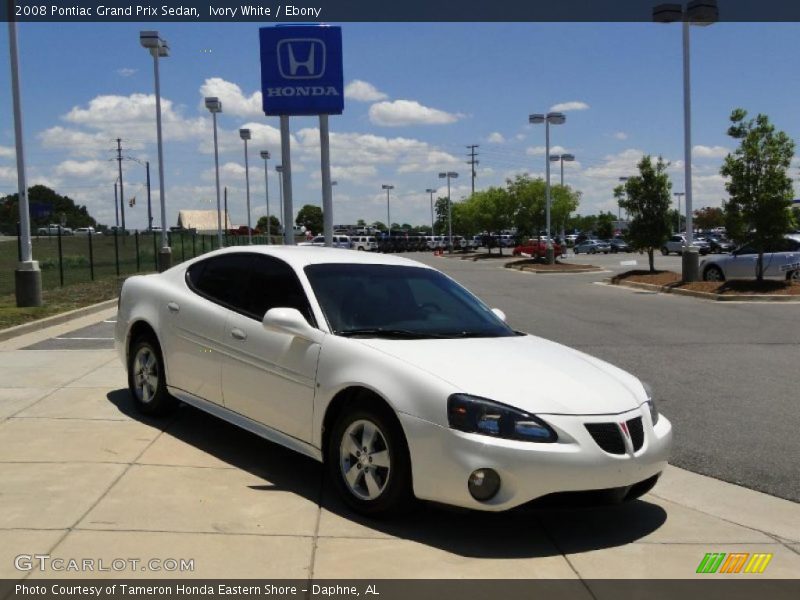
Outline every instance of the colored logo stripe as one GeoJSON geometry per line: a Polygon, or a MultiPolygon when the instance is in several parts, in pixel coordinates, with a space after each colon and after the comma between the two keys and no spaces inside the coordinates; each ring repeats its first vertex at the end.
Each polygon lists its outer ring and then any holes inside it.
{"type": "Polygon", "coordinates": [[[706,553],[697,568],[695,573],[710,574],[718,573],[731,574],[737,574],[742,572],[752,574],[763,573],[773,556],[771,553],[757,553],[753,554],[745,553],[706,553]]]}
{"type": "Polygon", "coordinates": [[[763,573],[773,556],[773,554],[761,553],[763,554],[753,554],[745,569],[744,573],[763,573]]]}

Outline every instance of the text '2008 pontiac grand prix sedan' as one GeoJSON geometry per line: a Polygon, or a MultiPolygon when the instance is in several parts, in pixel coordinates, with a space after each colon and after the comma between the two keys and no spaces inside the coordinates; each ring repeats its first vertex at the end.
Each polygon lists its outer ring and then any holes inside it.
{"type": "Polygon", "coordinates": [[[323,248],[253,246],[215,251],[158,274],[128,278],[121,291],[115,345],[128,370],[129,386],[138,407],[147,414],[165,413],[179,400],[325,463],[327,473],[346,502],[359,513],[393,513],[417,498],[482,510],[503,511],[551,493],[608,489],[619,499],[637,498],[651,488],[666,464],[672,437],[670,422],[658,413],[648,388],[633,376],[594,357],[509,327],[501,311],[489,308],[460,285],[437,270],[408,259],[323,248]]]}

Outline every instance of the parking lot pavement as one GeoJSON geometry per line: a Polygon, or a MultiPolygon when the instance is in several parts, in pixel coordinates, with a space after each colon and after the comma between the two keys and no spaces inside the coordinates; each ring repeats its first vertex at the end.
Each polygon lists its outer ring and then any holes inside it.
{"type": "MultiPolygon", "coordinates": [[[[692,578],[706,552],[766,552],[774,555],[762,577],[796,578],[800,573],[800,505],[670,466],[653,492],[628,505],[602,508],[526,508],[502,514],[479,514],[424,505],[404,519],[382,522],[361,518],[346,510],[325,483],[320,465],[189,407],[164,420],[146,418],[134,411],[126,388],[125,373],[112,349],[64,349],[52,339],[107,337],[113,310],[0,343],[0,577],[86,577],[87,572],[16,571],[13,558],[21,554],[48,554],[52,557],[102,560],[109,565],[114,558],[193,560],[193,571],[180,572],[133,569],[87,574],[94,577],[388,578],[639,578],[692,578]]],[[[526,276],[498,271],[505,279],[488,278],[490,284],[526,276]]],[[[507,306],[517,320],[521,315],[512,303],[507,306]]]]}

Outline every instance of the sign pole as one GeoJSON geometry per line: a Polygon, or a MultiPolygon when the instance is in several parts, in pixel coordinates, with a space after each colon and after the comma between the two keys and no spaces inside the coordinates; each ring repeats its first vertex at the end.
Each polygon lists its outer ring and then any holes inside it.
{"type": "Polygon", "coordinates": [[[281,142],[283,194],[284,245],[294,245],[293,209],[292,200],[291,169],[289,115],[281,115],[280,120],[281,142]]]}
{"type": "Polygon", "coordinates": [[[332,190],[330,166],[329,123],[328,114],[319,114],[319,123],[321,154],[322,201],[323,219],[323,229],[325,241],[325,246],[332,247],[333,243],[333,223],[332,190]]]}

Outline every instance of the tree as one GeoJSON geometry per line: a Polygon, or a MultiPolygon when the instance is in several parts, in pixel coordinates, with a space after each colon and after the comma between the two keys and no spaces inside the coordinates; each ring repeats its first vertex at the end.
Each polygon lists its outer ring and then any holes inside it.
{"type": "Polygon", "coordinates": [[[706,207],[694,211],[693,216],[693,220],[694,226],[701,230],[709,230],[720,227],[723,227],[725,223],[724,211],[719,207],[706,207]]]}
{"type": "Polygon", "coordinates": [[[447,234],[448,228],[448,201],[447,197],[438,197],[434,205],[435,217],[434,230],[436,235],[443,235],[447,234]]]}
{"type": "Polygon", "coordinates": [[[603,212],[601,211],[597,218],[594,230],[597,235],[600,239],[610,239],[614,234],[614,223],[616,220],[616,216],[610,212],[603,212]]]}
{"type": "Polygon", "coordinates": [[[380,221],[376,221],[372,223],[372,227],[380,231],[384,231],[387,229],[385,224],[380,221]]]}
{"type": "MultiPolygon", "coordinates": [[[[85,206],[76,204],[70,197],[61,195],[45,185],[35,185],[28,188],[31,218],[31,229],[46,226],[50,223],[61,223],[63,215],[65,226],[71,228],[92,226],[97,227],[97,222],[89,214],[85,206]]],[[[18,195],[16,193],[0,198],[0,230],[15,231],[16,224],[19,220],[18,195]]]]}
{"type": "Polygon", "coordinates": [[[261,217],[258,221],[255,228],[261,231],[266,235],[278,235],[280,232],[280,222],[275,215],[270,215],[270,230],[271,231],[267,232],[267,219],[266,215],[261,217]]]}
{"type": "Polygon", "coordinates": [[[727,179],[726,188],[730,196],[724,207],[726,229],[730,237],[738,243],[750,243],[757,252],[756,277],[759,282],[763,280],[764,263],[763,258],[764,252],[778,243],[789,230],[791,223],[790,208],[793,195],[792,180],[788,177],[787,172],[794,154],[794,142],[782,131],[777,132],[766,115],[758,114],[755,119],[746,120],[747,112],[739,107],[731,112],[728,135],[739,142],[739,147],[726,157],[720,172],[727,179]]]}
{"type": "MultiPolygon", "coordinates": [[[[503,230],[510,228],[512,224],[514,200],[506,189],[495,187],[490,187],[471,196],[465,208],[469,213],[473,226],[478,230],[498,234],[503,230]]],[[[502,249],[500,245],[500,253],[502,256],[502,249]]]]}
{"type": "Polygon", "coordinates": [[[674,228],[675,234],[685,230],[686,220],[684,213],[679,213],[677,209],[671,208],[668,212],[668,222],[671,228],[674,228]]]}
{"type": "Polygon", "coordinates": [[[366,223],[364,219],[358,219],[356,223],[357,226],[360,227],[365,227],[366,225],[366,223]]]}
{"type": "Polygon", "coordinates": [[[668,165],[660,156],[654,165],[651,155],[642,158],[638,165],[639,175],[629,178],[624,184],[626,198],[620,198],[620,205],[629,215],[628,239],[634,249],[646,250],[648,254],[650,272],[655,272],[654,263],[654,251],[662,246],[670,234],[670,225],[667,220],[671,202],[671,183],[666,171],[668,165]]]}
{"type": "Polygon", "coordinates": [[[322,210],[320,207],[307,204],[300,209],[296,218],[296,225],[305,226],[307,231],[310,231],[315,234],[321,233],[323,226],[323,215],[322,210]]]}

